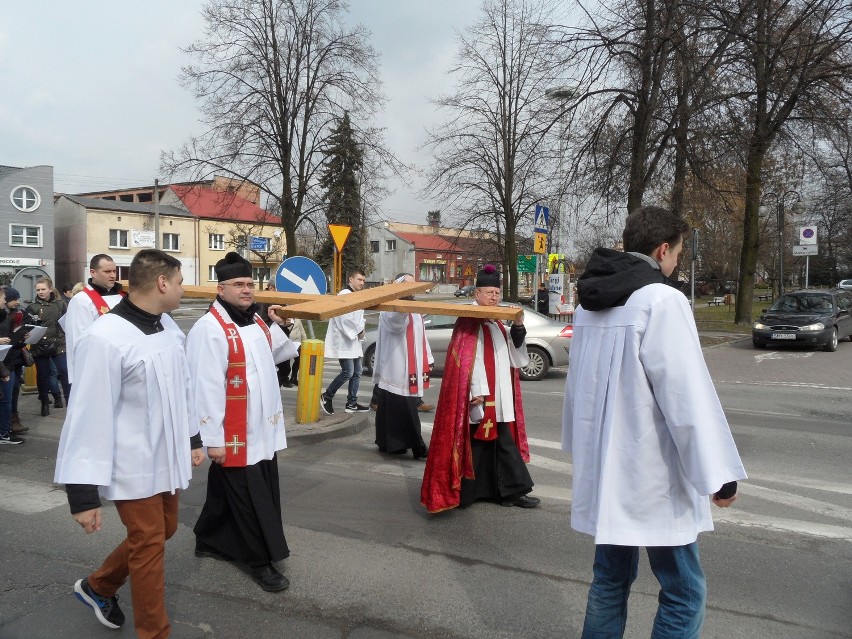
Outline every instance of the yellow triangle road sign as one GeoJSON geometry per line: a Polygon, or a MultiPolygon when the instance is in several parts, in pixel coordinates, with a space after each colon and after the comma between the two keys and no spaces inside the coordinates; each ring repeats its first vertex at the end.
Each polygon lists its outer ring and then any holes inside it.
{"type": "Polygon", "coordinates": [[[344,246],[351,230],[351,226],[335,224],[328,224],[328,228],[338,252],[342,252],[344,246]]]}

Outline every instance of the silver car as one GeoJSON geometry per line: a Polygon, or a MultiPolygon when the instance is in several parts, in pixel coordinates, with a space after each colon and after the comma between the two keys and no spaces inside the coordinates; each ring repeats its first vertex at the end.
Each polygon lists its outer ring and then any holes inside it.
{"type": "MultiPolygon", "coordinates": [[[[524,309],[524,325],[527,331],[526,340],[530,363],[521,372],[521,379],[536,381],[544,378],[552,366],[568,366],[568,353],[573,333],[572,325],[555,321],[530,309],[524,309]]],[[[435,369],[443,369],[447,351],[456,317],[440,315],[426,315],[425,319],[428,338],[435,362],[435,369]]],[[[375,345],[378,332],[376,328],[365,334],[363,365],[365,373],[372,374],[375,352],[375,345]]]]}
{"type": "Polygon", "coordinates": [[[842,280],[838,283],[837,288],[843,290],[852,290],[852,279],[845,279],[843,280],[842,280]]]}

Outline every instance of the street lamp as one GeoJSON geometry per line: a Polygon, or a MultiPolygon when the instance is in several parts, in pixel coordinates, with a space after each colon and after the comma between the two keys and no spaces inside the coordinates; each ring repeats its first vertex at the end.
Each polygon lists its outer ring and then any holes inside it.
{"type": "MultiPolygon", "coordinates": [[[[562,210],[563,178],[564,180],[563,164],[565,152],[565,141],[566,133],[565,112],[561,112],[560,115],[561,125],[559,151],[559,189],[556,210],[552,216],[551,233],[556,233],[555,252],[559,253],[559,222],[561,218],[562,210]]],[[[560,104],[560,111],[564,109],[563,105],[576,97],[579,93],[576,86],[566,85],[549,88],[545,90],[545,95],[549,100],[558,101],[560,104]]],[[[548,253],[554,252],[552,240],[549,233],[548,238],[548,253]]]]}

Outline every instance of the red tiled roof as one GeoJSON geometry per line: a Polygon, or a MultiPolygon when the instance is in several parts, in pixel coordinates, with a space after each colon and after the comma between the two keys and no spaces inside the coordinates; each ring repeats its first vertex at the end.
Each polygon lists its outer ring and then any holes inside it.
{"type": "Polygon", "coordinates": [[[431,234],[408,233],[393,231],[394,234],[407,242],[414,244],[417,249],[436,251],[443,252],[458,251],[459,249],[449,242],[440,236],[431,234]]]}
{"type": "Polygon", "coordinates": [[[236,221],[256,223],[280,223],[280,219],[251,202],[233,193],[192,186],[172,185],[171,188],[180,199],[188,210],[196,217],[218,219],[225,221],[236,221]]]}

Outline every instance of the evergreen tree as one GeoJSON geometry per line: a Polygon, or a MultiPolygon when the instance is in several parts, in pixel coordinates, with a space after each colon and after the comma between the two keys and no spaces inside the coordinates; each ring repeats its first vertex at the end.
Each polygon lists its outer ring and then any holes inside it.
{"type": "MultiPolygon", "coordinates": [[[[347,272],[353,268],[361,268],[366,272],[370,269],[366,261],[365,232],[360,189],[360,172],[363,166],[363,152],[357,141],[347,112],[339,121],[323,151],[324,159],[322,172],[319,183],[322,189],[328,223],[350,225],[351,230],[343,252],[344,286],[347,272]]],[[[322,267],[331,267],[333,260],[333,242],[330,236],[324,243],[317,258],[322,267]]]]}

